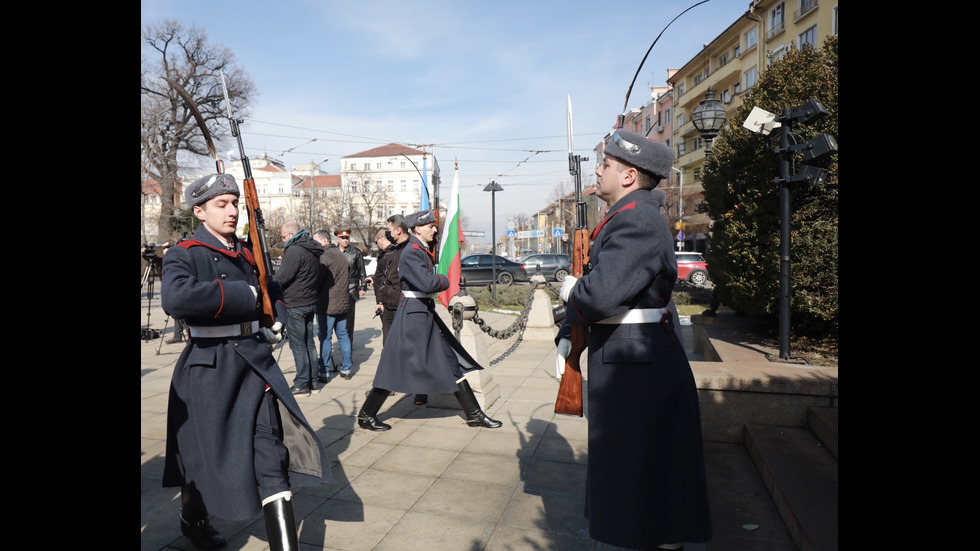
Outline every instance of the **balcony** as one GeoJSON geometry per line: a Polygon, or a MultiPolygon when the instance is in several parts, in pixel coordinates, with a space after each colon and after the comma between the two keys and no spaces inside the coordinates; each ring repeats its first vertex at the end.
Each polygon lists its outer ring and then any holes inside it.
{"type": "Polygon", "coordinates": [[[798,20],[808,14],[814,10],[818,7],[818,0],[803,0],[799,9],[794,12],[794,23],[798,20]]]}

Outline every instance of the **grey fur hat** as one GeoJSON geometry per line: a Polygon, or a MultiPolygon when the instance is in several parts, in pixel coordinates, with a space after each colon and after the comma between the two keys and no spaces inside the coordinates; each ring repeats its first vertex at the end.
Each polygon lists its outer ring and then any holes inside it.
{"type": "Polygon", "coordinates": [[[209,200],[220,195],[227,194],[231,194],[240,197],[240,192],[234,178],[229,174],[223,174],[215,173],[203,177],[192,183],[185,191],[185,197],[188,208],[203,204],[209,200]]]}
{"type": "Polygon", "coordinates": [[[612,156],[627,164],[645,171],[662,180],[669,178],[674,156],[672,148],[634,132],[619,129],[615,131],[605,145],[604,154],[612,156]]]}
{"type": "Polygon", "coordinates": [[[408,228],[413,228],[417,226],[425,225],[436,221],[433,210],[430,209],[410,214],[405,216],[405,223],[408,228]]]}

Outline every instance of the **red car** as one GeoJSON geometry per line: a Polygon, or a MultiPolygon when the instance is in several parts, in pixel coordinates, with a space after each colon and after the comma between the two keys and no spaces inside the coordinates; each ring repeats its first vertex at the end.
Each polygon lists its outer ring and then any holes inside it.
{"type": "Polygon", "coordinates": [[[701,253],[693,252],[675,252],[677,262],[678,274],[678,279],[682,279],[699,286],[708,282],[709,278],[707,268],[707,264],[701,253]]]}

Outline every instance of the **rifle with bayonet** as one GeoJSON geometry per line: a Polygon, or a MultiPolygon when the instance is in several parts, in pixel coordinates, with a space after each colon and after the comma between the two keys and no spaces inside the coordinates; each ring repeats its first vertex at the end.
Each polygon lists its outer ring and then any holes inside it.
{"type": "MultiPolygon", "coordinates": [[[[583,416],[583,380],[580,363],[580,358],[585,348],[585,327],[580,325],[571,325],[571,349],[565,361],[565,370],[561,378],[558,394],[555,405],[555,413],[583,416]]],[[[571,101],[569,96],[567,108],[569,163],[570,174],[574,176],[576,197],[576,224],[573,236],[572,275],[577,278],[582,277],[589,258],[589,235],[587,225],[586,207],[582,198],[581,161],[589,160],[573,153],[573,139],[571,101]]]]}
{"type": "Polygon", "coordinates": [[[242,141],[239,125],[243,120],[234,117],[223,72],[220,74],[232,135],[237,139],[244,176],[242,185],[249,222],[248,235],[248,241],[251,245],[253,255],[256,260],[260,290],[261,309],[260,322],[261,327],[272,327],[275,321],[275,311],[268,290],[268,278],[273,273],[271,258],[266,240],[264,218],[258,198],[256,186],[252,175],[249,161],[242,141]]]}

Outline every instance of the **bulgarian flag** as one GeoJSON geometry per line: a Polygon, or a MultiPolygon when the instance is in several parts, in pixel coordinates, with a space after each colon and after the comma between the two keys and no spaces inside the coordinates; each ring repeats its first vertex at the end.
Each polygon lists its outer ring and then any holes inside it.
{"type": "Polygon", "coordinates": [[[437,272],[448,277],[450,283],[449,288],[439,294],[439,301],[448,308],[450,299],[460,291],[459,283],[461,275],[460,243],[463,241],[463,237],[459,219],[459,183],[458,162],[457,160],[451,194],[447,208],[447,218],[441,238],[439,252],[440,256],[437,272]]]}

